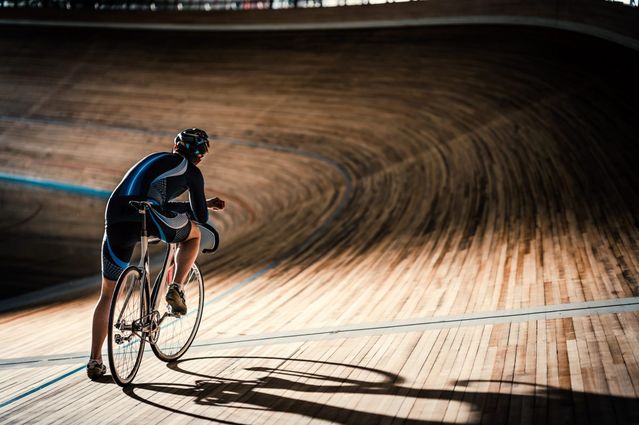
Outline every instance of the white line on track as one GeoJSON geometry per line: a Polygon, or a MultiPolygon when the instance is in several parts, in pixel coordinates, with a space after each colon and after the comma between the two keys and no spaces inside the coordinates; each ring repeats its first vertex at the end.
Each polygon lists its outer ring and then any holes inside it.
{"type": "MultiPolygon", "coordinates": [[[[188,353],[246,347],[309,341],[411,332],[465,326],[481,326],[538,320],[546,320],[604,314],[625,313],[639,311],[639,297],[560,304],[527,308],[446,316],[400,320],[375,323],[347,325],[255,335],[199,341],[191,347],[188,353]]],[[[88,352],[77,352],[51,356],[26,357],[0,360],[0,369],[38,367],[62,364],[75,364],[86,360],[88,352]]]]}

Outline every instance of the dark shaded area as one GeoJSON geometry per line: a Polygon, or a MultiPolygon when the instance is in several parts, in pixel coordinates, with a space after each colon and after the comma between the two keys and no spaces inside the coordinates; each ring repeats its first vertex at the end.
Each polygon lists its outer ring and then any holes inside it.
{"type": "Polygon", "coordinates": [[[104,224],[104,211],[106,200],[19,184],[0,182],[0,266],[0,274],[2,278],[2,289],[0,299],[10,298],[17,295],[89,275],[98,273],[100,269],[100,246],[104,224]]]}
{"type": "Polygon", "coordinates": [[[473,412],[470,423],[493,424],[527,423],[554,424],[636,424],[639,420],[639,399],[619,397],[567,390],[541,385],[530,385],[530,395],[499,393],[499,384],[519,384],[515,382],[490,381],[490,385],[496,392],[477,391],[466,387],[482,381],[459,381],[455,383],[457,390],[449,390],[414,388],[404,385],[405,380],[402,376],[377,369],[348,364],[299,359],[268,357],[234,357],[216,356],[186,359],[167,365],[171,369],[197,378],[194,384],[157,383],[135,384],[123,389],[126,394],[139,401],[174,414],[192,418],[235,424],[232,416],[225,418],[189,413],[187,409],[181,410],[162,405],[143,397],[139,390],[193,398],[193,404],[207,406],[233,405],[228,408],[250,409],[256,411],[284,412],[344,424],[361,424],[398,423],[427,425],[447,422],[410,419],[394,416],[394,412],[379,414],[335,406],[321,402],[269,394],[267,390],[283,390],[317,395],[352,394],[394,396],[417,399],[456,401],[470,404],[473,412]],[[254,379],[240,380],[211,376],[186,369],[185,365],[192,361],[225,359],[235,360],[240,368],[242,360],[282,361],[278,367],[251,366],[243,369],[262,375],[254,379]],[[346,368],[345,373],[328,375],[320,373],[308,372],[312,365],[318,367],[326,366],[346,368]],[[372,374],[371,380],[352,379],[348,377],[357,371],[372,374]],[[313,380],[319,383],[298,382],[301,380],[313,380]],[[297,364],[298,368],[292,369],[297,364]]]}

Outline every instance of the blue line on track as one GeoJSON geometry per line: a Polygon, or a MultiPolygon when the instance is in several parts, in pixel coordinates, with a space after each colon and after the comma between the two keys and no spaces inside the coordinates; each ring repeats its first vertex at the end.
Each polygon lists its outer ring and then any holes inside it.
{"type": "Polygon", "coordinates": [[[40,187],[48,189],[58,190],[81,195],[101,198],[106,199],[110,196],[111,192],[106,190],[97,189],[88,187],[49,180],[35,177],[15,175],[0,172],[0,181],[18,184],[21,184],[40,187]]]}
{"type": "MultiPolygon", "coordinates": [[[[318,160],[336,168],[345,180],[346,190],[338,206],[328,219],[307,238],[303,243],[270,262],[260,270],[208,301],[205,306],[212,304],[234,293],[276,267],[283,261],[301,252],[318,239],[340,214],[350,199],[352,192],[352,180],[346,168],[340,163],[315,152],[280,146],[275,146],[259,143],[236,140],[218,140],[218,142],[290,153],[318,160]]],[[[31,177],[14,176],[6,173],[0,173],[0,180],[23,184],[31,185],[85,195],[106,198],[110,196],[111,192],[87,187],[31,177]]],[[[30,395],[84,369],[85,365],[64,374],[26,392],[0,403],[1,408],[30,395]]],[[[89,126],[105,129],[113,129],[127,131],[135,131],[146,132],[145,130],[122,127],[115,127],[96,125],[89,126]]],[[[71,125],[62,121],[48,120],[20,119],[16,117],[14,121],[44,121],[50,124],[65,125],[71,125]]],[[[0,115],[0,120],[11,120],[11,117],[0,115]]],[[[159,132],[147,131],[158,136],[159,132]]]]}
{"type": "Polygon", "coordinates": [[[86,368],[85,364],[79,367],[70,371],[47,382],[26,392],[12,398],[1,403],[0,404],[0,409],[12,403],[28,396],[57,382],[82,370],[86,368]]]}

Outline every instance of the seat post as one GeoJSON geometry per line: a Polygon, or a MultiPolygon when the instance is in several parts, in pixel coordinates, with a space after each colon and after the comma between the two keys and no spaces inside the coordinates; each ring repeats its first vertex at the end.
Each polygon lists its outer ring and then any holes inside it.
{"type": "Polygon", "coordinates": [[[143,215],[143,219],[141,233],[141,237],[140,266],[145,272],[148,275],[149,270],[148,269],[147,248],[148,250],[148,235],[146,226],[147,218],[146,220],[148,206],[143,204],[143,208],[138,211],[143,215]]]}
{"type": "Polygon", "coordinates": [[[146,224],[147,208],[149,208],[145,205],[143,209],[142,209],[140,213],[143,215],[142,236],[144,237],[148,237],[146,224]]]}

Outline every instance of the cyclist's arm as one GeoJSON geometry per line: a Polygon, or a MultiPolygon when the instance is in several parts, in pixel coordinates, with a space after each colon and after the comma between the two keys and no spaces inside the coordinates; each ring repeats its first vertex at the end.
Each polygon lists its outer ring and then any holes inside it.
{"type": "Polygon", "coordinates": [[[206,223],[208,219],[208,212],[206,198],[204,190],[204,180],[200,170],[194,167],[194,172],[190,173],[187,181],[189,192],[189,200],[191,209],[195,220],[202,223],[206,223]]]}

